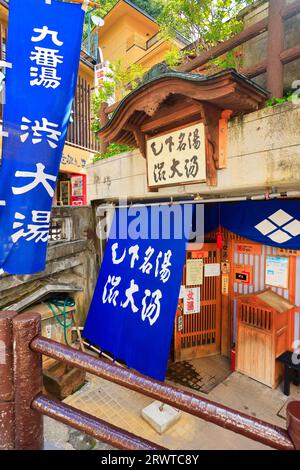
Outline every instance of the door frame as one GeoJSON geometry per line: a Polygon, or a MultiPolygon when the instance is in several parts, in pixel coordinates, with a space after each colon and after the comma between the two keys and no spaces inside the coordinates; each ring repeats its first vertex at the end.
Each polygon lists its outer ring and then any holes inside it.
{"type": "MultiPolygon", "coordinates": [[[[222,351],[222,328],[223,324],[222,319],[222,304],[221,281],[221,276],[220,274],[216,287],[217,291],[216,294],[217,308],[216,313],[217,317],[216,319],[218,331],[216,339],[216,347],[217,351],[211,351],[211,347],[207,345],[207,354],[197,356],[197,347],[195,347],[193,352],[190,350],[194,348],[187,348],[191,353],[191,356],[199,357],[205,357],[217,355],[220,355],[222,351]]],[[[182,335],[179,329],[180,322],[184,322],[184,303],[183,299],[178,299],[178,307],[176,313],[174,328],[174,352],[173,356],[174,362],[178,362],[184,360],[192,359],[192,357],[183,357],[185,356],[182,352],[181,343],[182,335]]],[[[195,243],[187,245],[187,253],[193,251],[216,251],[216,262],[221,265],[221,253],[218,249],[215,241],[210,241],[200,244],[195,243]],[[212,250],[206,250],[211,246],[212,250]]],[[[185,286],[186,282],[186,263],[185,261],[183,271],[182,280],[185,286]]],[[[201,349],[205,351],[205,346],[201,346],[201,349]]]]}

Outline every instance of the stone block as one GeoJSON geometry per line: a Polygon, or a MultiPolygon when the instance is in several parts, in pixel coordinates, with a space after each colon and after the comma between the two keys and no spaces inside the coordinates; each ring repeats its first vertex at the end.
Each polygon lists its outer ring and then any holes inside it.
{"type": "Polygon", "coordinates": [[[182,412],[166,404],[164,404],[158,401],[155,401],[148,406],[142,410],[142,416],[159,434],[163,434],[166,431],[177,422],[182,414],[182,412]]]}

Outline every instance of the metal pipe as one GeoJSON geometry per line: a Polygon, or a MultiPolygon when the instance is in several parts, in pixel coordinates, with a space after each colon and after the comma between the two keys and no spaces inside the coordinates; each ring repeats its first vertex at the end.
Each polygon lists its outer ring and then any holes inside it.
{"type": "Polygon", "coordinates": [[[270,200],[283,198],[287,198],[300,197],[300,191],[289,191],[291,192],[274,193],[266,195],[267,194],[262,194],[254,196],[228,197],[226,198],[202,199],[195,199],[197,198],[182,200],[174,200],[170,196],[170,201],[164,202],[147,203],[145,200],[145,204],[140,203],[138,204],[131,204],[115,206],[109,205],[98,205],[97,212],[101,210],[113,210],[116,208],[138,208],[147,206],[148,207],[163,206],[167,205],[190,204],[203,204],[231,202],[243,202],[247,201],[270,200]]]}
{"type": "Polygon", "coordinates": [[[207,421],[279,450],[294,450],[294,446],[286,430],[262,421],[219,404],[210,401],[190,392],[186,392],[172,386],[148,378],[142,375],[101,360],[43,337],[38,336],[32,341],[30,346],[32,350],[46,355],[59,361],[63,361],[72,366],[79,368],[104,379],[168,404],[207,421]]]}
{"type": "Polygon", "coordinates": [[[166,449],[147,440],[141,438],[106,422],[68,405],[57,401],[40,394],[33,400],[31,406],[35,411],[52,418],[89,435],[96,439],[111,445],[122,450],[166,450],[166,449]]]}

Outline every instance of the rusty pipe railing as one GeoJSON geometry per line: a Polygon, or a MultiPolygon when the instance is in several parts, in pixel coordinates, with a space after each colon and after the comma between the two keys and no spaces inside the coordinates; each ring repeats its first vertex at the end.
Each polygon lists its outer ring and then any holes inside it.
{"type": "Polygon", "coordinates": [[[67,405],[55,401],[42,395],[42,354],[76,367],[140,393],[167,403],[195,416],[274,448],[282,450],[300,450],[300,402],[292,402],[287,409],[287,430],[270,424],[210,401],[193,394],[140,375],[40,336],[41,326],[41,317],[35,313],[27,313],[19,315],[14,312],[0,312],[0,449],[38,450],[43,448],[43,413],[121,449],[136,449],[161,450],[159,446],[67,405]]]}
{"type": "Polygon", "coordinates": [[[33,401],[31,405],[32,408],[42,414],[52,418],[87,434],[102,442],[107,443],[121,450],[166,450],[165,448],[151,442],[119,428],[93,416],[68,405],[59,402],[43,395],[39,394],[33,401]]]}
{"type": "Polygon", "coordinates": [[[278,427],[203,398],[195,394],[183,391],[175,387],[150,379],[139,374],[120,367],[114,364],[108,363],[77,350],[69,348],[61,344],[37,335],[32,341],[30,347],[33,351],[41,353],[59,361],[66,362],[68,365],[80,368],[92,374],[168,404],[207,421],[244,436],[278,450],[294,450],[295,448],[291,439],[288,433],[285,429],[278,427]]]}

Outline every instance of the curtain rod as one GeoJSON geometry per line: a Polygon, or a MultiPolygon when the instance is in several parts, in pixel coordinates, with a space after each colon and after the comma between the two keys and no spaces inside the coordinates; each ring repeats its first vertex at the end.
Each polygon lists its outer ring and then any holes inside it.
{"type": "Polygon", "coordinates": [[[148,206],[149,207],[172,205],[187,204],[206,204],[210,203],[233,202],[253,201],[266,200],[270,200],[284,198],[296,197],[300,197],[300,191],[293,191],[289,192],[277,193],[272,193],[267,195],[263,194],[255,196],[249,196],[225,198],[207,199],[179,200],[174,201],[171,196],[170,201],[166,202],[149,203],[145,202],[145,204],[134,204],[122,205],[118,206],[112,202],[112,204],[100,205],[98,206],[97,210],[121,208],[128,208],[132,207],[136,208],[148,206]]]}
{"type": "Polygon", "coordinates": [[[89,7],[95,8],[99,8],[102,6],[98,3],[92,2],[93,1],[77,0],[67,0],[67,3],[71,3],[82,4],[86,3],[88,7],[91,6],[89,7]]]}

